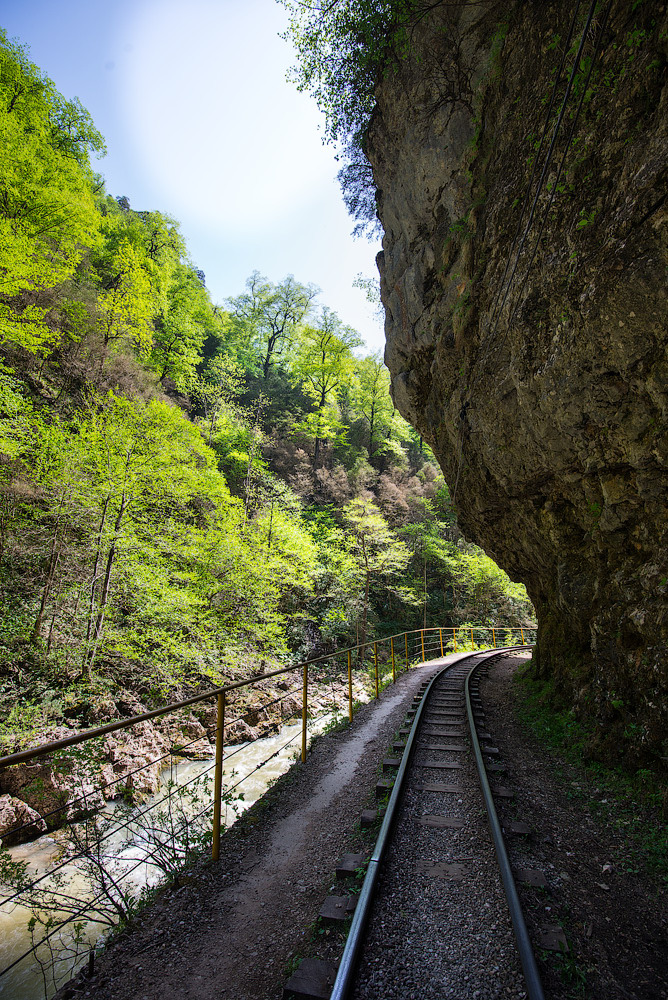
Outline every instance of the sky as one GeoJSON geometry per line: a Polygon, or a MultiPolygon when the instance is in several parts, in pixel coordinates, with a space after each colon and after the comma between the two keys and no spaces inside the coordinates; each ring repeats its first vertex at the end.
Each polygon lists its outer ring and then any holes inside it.
{"type": "Polygon", "coordinates": [[[336,176],[335,149],[322,143],[322,117],[313,100],[285,79],[295,59],[292,47],[278,36],[288,22],[285,9],[272,0],[43,0],[0,0],[0,26],[30,49],[30,56],[67,98],[78,97],[91,114],[109,149],[106,157],[92,164],[105,177],[108,193],[128,197],[133,210],[161,210],[179,221],[194,265],[205,272],[207,285],[216,303],[243,292],[246,279],[256,269],[276,283],[287,275],[322,288],[319,300],[360,333],[372,351],[383,349],[382,319],[353,282],[357,274],[377,278],[375,256],[380,244],[350,236],[354,221],[347,215],[336,176]]]}

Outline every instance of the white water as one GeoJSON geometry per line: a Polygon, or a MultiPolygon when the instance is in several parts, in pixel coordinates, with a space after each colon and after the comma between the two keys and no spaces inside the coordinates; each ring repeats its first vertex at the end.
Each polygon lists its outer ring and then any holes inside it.
{"type": "MultiPolygon", "coordinates": [[[[224,789],[242,782],[232,795],[244,797],[223,806],[223,821],[228,825],[263,794],[269,784],[289,768],[300,745],[301,724],[283,726],[281,734],[240,746],[225,748],[224,789]],[[275,757],[253,774],[254,769],[274,753],[275,757]]],[[[66,955],[43,974],[40,963],[32,953],[0,978],[0,995],[3,1000],[37,1000],[50,996],[85,963],[89,949],[109,931],[104,926],[90,922],[82,931],[76,961],[72,957],[74,923],[69,924],[53,938],[54,951],[66,955]]],[[[131,828],[114,833],[104,841],[104,867],[138,895],[143,888],[154,886],[164,879],[164,875],[148,855],[155,846],[155,835],[146,821],[138,827],[134,821],[131,828]]],[[[32,912],[12,902],[4,905],[0,894],[0,969],[5,968],[31,947],[31,935],[27,926],[32,912]]],[[[63,835],[57,833],[10,849],[12,860],[27,860],[29,876],[39,876],[60,859],[65,842],[63,835]]],[[[213,778],[213,759],[201,761],[183,761],[162,773],[163,787],[141,810],[164,796],[171,781],[181,786],[208,771],[213,778]]],[[[68,894],[80,900],[82,906],[99,891],[83,873],[80,862],[65,865],[62,872],[68,894]]],[[[122,822],[128,819],[119,806],[109,803],[103,813],[104,818],[122,815],[122,822]]],[[[331,716],[323,716],[309,727],[309,735],[313,735],[327,724],[331,716]]],[[[44,944],[38,952],[44,963],[51,964],[48,946],[44,944]]],[[[37,941],[45,934],[40,926],[35,931],[37,941]]],[[[182,818],[176,817],[174,828],[181,826],[182,818]]],[[[213,797],[210,789],[203,804],[213,797]]],[[[51,887],[51,879],[42,884],[51,887]]],[[[212,809],[204,819],[211,819],[212,809]]]]}

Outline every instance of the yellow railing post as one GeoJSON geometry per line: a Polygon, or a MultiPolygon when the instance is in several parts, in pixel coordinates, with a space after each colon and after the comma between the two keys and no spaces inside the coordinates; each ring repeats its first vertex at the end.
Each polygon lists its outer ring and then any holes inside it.
{"type": "Polygon", "coordinates": [[[349,719],[351,723],[353,720],[353,702],[352,679],[352,670],[351,651],[348,649],[348,689],[349,711],[349,719]]]}
{"type": "Polygon", "coordinates": [[[302,716],[302,747],[301,756],[302,762],[305,762],[306,758],[307,724],[308,690],[308,665],[306,662],[303,667],[303,693],[302,716]]]}
{"type": "Polygon", "coordinates": [[[523,629],[524,628],[520,627],[521,637],[522,645],[525,645],[524,635],[523,633],[523,629]]]}
{"type": "Polygon", "coordinates": [[[474,648],[474,643],[473,630],[472,626],[470,630],[471,640],[471,645],[472,651],[474,648]]]}
{"type": "Polygon", "coordinates": [[[496,647],[495,631],[492,627],[492,633],[493,645],[495,649],[496,647]]]}
{"type": "Polygon", "coordinates": [[[441,654],[442,658],[444,656],[443,639],[443,635],[442,628],[439,628],[441,654]]]}
{"type": "Polygon", "coordinates": [[[454,652],[456,653],[457,651],[456,628],[453,628],[453,634],[454,652]]]}
{"type": "Polygon", "coordinates": [[[392,636],[390,640],[391,644],[391,654],[392,666],[393,684],[396,680],[395,655],[393,638],[392,636]]]}
{"type": "Polygon", "coordinates": [[[379,696],[379,682],[378,665],[378,661],[377,642],[374,642],[374,650],[375,672],[375,680],[376,698],[380,697],[379,696]]]}
{"type": "Polygon", "coordinates": [[[409,662],[408,649],[408,634],[409,633],[405,632],[405,659],[406,669],[408,669],[409,662]]]}
{"type": "Polygon", "coordinates": [[[423,663],[425,660],[424,637],[424,629],[422,629],[421,632],[422,657],[422,659],[423,663]]]}
{"type": "Polygon", "coordinates": [[[212,856],[214,861],[219,860],[221,819],[223,767],[224,738],[225,692],[218,692],[217,701],[217,718],[214,787],[214,806],[213,829],[212,856]]]}

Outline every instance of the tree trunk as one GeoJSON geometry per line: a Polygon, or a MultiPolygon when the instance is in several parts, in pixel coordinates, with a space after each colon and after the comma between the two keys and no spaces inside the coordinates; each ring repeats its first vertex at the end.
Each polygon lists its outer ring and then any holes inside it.
{"type": "Polygon", "coordinates": [[[108,495],[104,502],[98,530],[94,565],[90,591],[90,598],[87,625],[86,640],[84,649],[83,668],[87,662],[93,624],[95,597],[95,593],[98,577],[103,532],[110,500],[108,495]]]}
{"type": "Polygon", "coordinates": [[[268,535],[268,551],[272,550],[271,549],[272,532],[273,520],[273,516],[274,502],[273,499],[271,503],[270,514],[270,521],[268,535]]]}
{"type": "Polygon", "coordinates": [[[368,616],[370,581],[371,572],[370,571],[364,536],[361,537],[362,550],[366,573],[364,599],[361,630],[358,654],[358,664],[362,665],[364,661],[368,616]]]}
{"type": "Polygon", "coordinates": [[[49,569],[42,593],[41,604],[31,634],[31,643],[36,645],[41,638],[41,630],[47,602],[50,594],[55,574],[56,567],[60,557],[60,548],[56,554],[55,548],[57,540],[57,530],[52,541],[49,564],[49,569]]]}
{"type": "Polygon", "coordinates": [[[42,593],[40,608],[31,633],[31,642],[35,645],[41,638],[41,628],[47,603],[52,587],[58,562],[62,551],[62,544],[58,547],[58,534],[67,490],[63,489],[60,499],[50,551],[48,574],[42,593]]]}
{"type": "Polygon", "coordinates": [[[373,454],[373,436],[375,417],[375,403],[376,402],[372,403],[369,421],[369,458],[371,462],[373,454]]]}
{"type": "Polygon", "coordinates": [[[87,663],[87,674],[90,679],[93,664],[102,633],[105,612],[108,598],[113,567],[115,559],[117,543],[123,518],[127,504],[127,495],[123,493],[119,510],[114,526],[114,533],[107,556],[105,572],[97,617],[94,632],[94,644],[87,663]]]}
{"type": "Polygon", "coordinates": [[[424,564],[424,605],[423,624],[423,628],[426,629],[427,627],[427,562],[425,557],[424,564]]]}

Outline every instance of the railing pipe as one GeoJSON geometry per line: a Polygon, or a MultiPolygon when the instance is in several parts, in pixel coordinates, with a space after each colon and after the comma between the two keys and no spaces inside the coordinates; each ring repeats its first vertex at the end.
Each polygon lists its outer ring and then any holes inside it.
{"type": "Polygon", "coordinates": [[[441,655],[443,658],[444,654],[443,639],[443,635],[442,628],[439,628],[440,645],[441,651],[441,655]]]}
{"type": "Polygon", "coordinates": [[[303,688],[302,711],[302,739],[301,760],[305,763],[306,757],[307,731],[308,692],[308,664],[304,662],[303,669],[303,688]]]}
{"type": "Polygon", "coordinates": [[[215,763],[214,784],[214,805],[213,828],[212,856],[214,861],[219,860],[222,802],[222,790],[224,747],[225,705],[225,691],[220,691],[217,697],[217,717],[215,763]]]}
{"type": "Polygon", "coordinates": [[[375,680],[376,700],[379,696],[379,680],[378,663],[378,659],[377,642],[374,642],[374,653],[375,675],[375,680]]]}
{"type": "MultiPolygon", "coordinates": [[[[62,739],[0,757],[0,767],[6,767],[51,754],[57,751],[128,728],[140,722],[153,720],[183,708],[195,705],[217,696],[221,692],[228,692],[255,684],[259,681],[287,674],[300,669],[306,670],[309,665],[318,664],[335,656],[361,649],[359,645],[340,650],[335,654],[327,654],[287,667],[280,668],[227,684],[174,703],[122,720],[84,731],[62,739]]],[[[404,636],[406,669],[409,664],[408,631],[397,633],[393,638],[404,636]]],[[[424,629],[413,632],[420,632],[424,657],[424,629]]],[[[471,642],[473,647],[473,627],[471,627],[471,642]]],[[[436,628],[426,630],[435,632],[436,628]]]]}
{"type": "Polygon", "coordinates": [[[421,635],[422,657],[423,662],[425,659],[424,637],[424,629],[422,629],[421,631],[421,635]]]}
{"type": "Polygon", "coordinates": [[[391,651],[392,671],[393,683],[397,682],[396,681],[395,652],[394,651],[394,637],[391,637],[390,641],[391,651]]]}
{"type": "Polygon", "coordinates": [[[352,668],[351,651],[348,649],[348,691],[349,713],[349,719],[352,724],[353,718],[353,700],[352,677],[352,668]]]}

